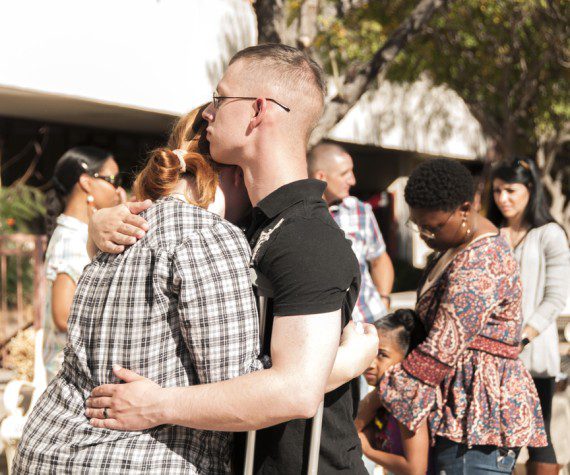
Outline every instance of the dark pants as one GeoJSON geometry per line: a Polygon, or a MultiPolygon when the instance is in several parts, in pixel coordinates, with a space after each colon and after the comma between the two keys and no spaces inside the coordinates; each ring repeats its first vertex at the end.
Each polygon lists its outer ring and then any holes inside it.
{"type": "Polygon", "coordinates": [[[555,378],[532,378],[536,387],[542,410],[547,437],[548,444],[546,447],[532,448],[528,447],[529,456],[529,460],[535,462],[556,464],[557,462],[555,452],[552,443],[550,433],[550,428],[552,412],[552,404],[555,391],[555,378]]]}
{"type": "Polygon", "coordinates": [[[435,456],[436,475],[473,475],[496,474],[504,473],[509,474],[514,470],[515,463],[520,449],[514,449],[502,448],[486,445],[474,446],[469,449],[466,445],[457,443],[437,436],[434,450],[435,456]]]}

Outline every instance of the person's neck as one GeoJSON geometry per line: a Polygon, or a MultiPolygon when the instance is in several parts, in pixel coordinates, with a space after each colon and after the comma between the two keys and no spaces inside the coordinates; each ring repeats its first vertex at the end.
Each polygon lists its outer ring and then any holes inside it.
{"type": "Polygon", "coordinates": [[[511,230],[515,232],[519,232],[527,229],[527,225],[524,220],[523,217],[522,213],[518,215],[513,217],[506,220],[507,227],[511,230]]]}
{"type": "Polygon", "coordinates": [[[80,221],[87,224],[91,216],[91,212],[87,203],[87,197],[83,195],[72,195],[69,200],[63,212],[67,216],[69,216],[79,220],[80,221]]]}
{"type": "Polygon", "coordinates": [[[292,182],[308,178],[306,166],[306,157],[304,153],[285,153],[275,150],[260,154],[256,159],[244,164],[242,167],[245,185],[251,202],[254,207],[264,198],[281,187],[292,182]]]}
{"type": "Polygon", "coordinates": [[[176,184],[169,195],[182,195],[186,198],[191,200],[195,200],[195,185],[191,180],[186,177],[181,177],[176,184]]]}

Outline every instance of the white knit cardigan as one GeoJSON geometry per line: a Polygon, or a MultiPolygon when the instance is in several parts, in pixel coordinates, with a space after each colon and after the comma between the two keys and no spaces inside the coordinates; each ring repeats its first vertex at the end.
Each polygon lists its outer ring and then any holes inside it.
{"type": "Polygon", "coordinates": [[[523,294],[522,304],[524,324],[532,326],[540,333],[524,350],[519,356],[534,377],[554,377],[560,372],[560,360],[556,319],[565,307],[570,287],[570,252],[566,235],[560,226],[554,223],[549,224],[530,230],[524,240],[514,251],[516,259],[519,265],[523,294]]]}

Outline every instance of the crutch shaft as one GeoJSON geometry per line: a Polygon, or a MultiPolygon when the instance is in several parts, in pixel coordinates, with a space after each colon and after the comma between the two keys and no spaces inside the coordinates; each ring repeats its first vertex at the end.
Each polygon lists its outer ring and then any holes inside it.
{"type": "MultiPolygon", "coordinates": [[[[248,431],[247,435],[246,444],[244,468],[244,475],[252,475],[254,470],[255,450],[255,446],[256,430],[248,431]]],[[[260,295],[259,298],[259,332],[261,344],[261,351],[263,351],[265,336],[267,302],[267,298],[260,295]]]]}
{"type": "Polygon", "coordinates": [[[317,475],[318,471],[319,455],[320,451],[322,427],[324,405],[324,401],[322,401],[312,421],[308,468],[307,473],[310,475],[317,475]]]}

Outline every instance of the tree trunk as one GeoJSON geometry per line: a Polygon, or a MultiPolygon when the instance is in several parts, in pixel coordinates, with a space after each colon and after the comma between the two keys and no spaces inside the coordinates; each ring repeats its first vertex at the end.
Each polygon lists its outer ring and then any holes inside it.
{"type": "Polygon", "coordinates": [[[289,19],[290,12],[287,6],[287,0],[256,0],[253,6],[257,18],[258,36],[258,44],[271,43],[280,43],[298,47],[303,50],[308,51],[314,40],[318,32],[317,18],[319,11],[319,0],[304,0],[300,6],[299,11],[293,20],[289,19]]]}
{"type": "Polygon", "coordinates": [[[311,137],[310,146],[315,145],[340,121],[370,87],[377,76],[386,71],[387,67],[406,46],[413,36],[422,30],[436,11],[447,4],[449,0],[421,0],[405,21],[403,21],[386,42],[375,54],[370,62],[351,74],[347,74],[343,82],[341,90],[327,103],[323,116],[311,137]]]}
{"type": "Polygon", "coordinates": [[[552,176],[554,163],[557,155],[565,143],[570,141],[570,123],[566,123],[559,131],[542,135],[539,139],[539,144],[536,158],[536,162],[543,174],[542,181],[552,200],[550,210],[553,216],[564,228],[570,237],[570,201],[566,196],[563,189],[563,181],[564,177],[562,172],[558,172],[556,176],[552,176]]]}
{"type": "Polygon", "coordinates": [[[280,43],[289,44],[286,40],[286,0],[256,0],[253,6],[257,18],[258,40],[258,44],[271,43],[280,43]]]}

